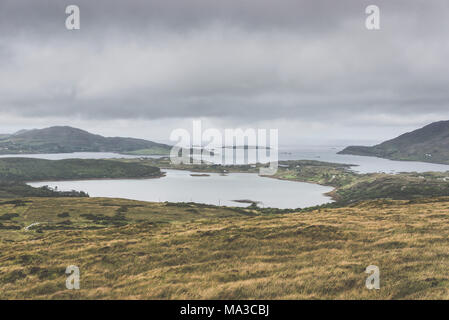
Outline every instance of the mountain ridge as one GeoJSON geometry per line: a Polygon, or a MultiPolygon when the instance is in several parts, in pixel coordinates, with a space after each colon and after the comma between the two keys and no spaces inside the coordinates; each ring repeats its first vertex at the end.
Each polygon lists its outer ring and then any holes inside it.
{"type": "Polygon", "coordinates": [[[54,126],[41,129],[22,130],[10,135],[5,135],[0,137],[0,154],[43,153],[60,153],[83,152],[111,152],[124,153],[131,152],[135,153],[141,150],[143,154],[168,154],[172,146],[147,140],[127,137],[107,137],[97,134],[93,134],[84,130],[68,126],[54,126]]]}

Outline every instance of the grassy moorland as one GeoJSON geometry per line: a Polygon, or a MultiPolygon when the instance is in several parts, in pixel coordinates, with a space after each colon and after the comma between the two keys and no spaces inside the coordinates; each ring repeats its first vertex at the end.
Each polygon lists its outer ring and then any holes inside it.
{"type": "Polygon", "coordinates": [[[336,202],[313,208],[282,210],[252,206],[245,208],[220,207],[190,203],[151,203],[119,199],[76,197],[78,194],[56,195],[53,190],[31,188],[22,181],[97,178],[151,177],[161,175],[160,167],[206,172],[258,172],[259,166],[173,165],[166,159],[92,160],[77,159],[54,161],[34,159],[0,158],[0,198],[16,198],[0,200],[0,299],[115,299],[119,298],[132,299],[449,299],[449,279],[446,274],[449,258],[448,246],[449,232],[449,186],[447,173],[356,174],[347,165],[310,161],[285,161],[273,178],[316,183],[336,187],[332,194],[336,202]],[[76,264],[81,270],[81,290],[70,291],[65,288],[65,267],[76,264]],[[381,273],[381,289],[372,291],[365,288],[365,267],[377,264],[381,273]]]}
{"type": "Polygon", "coordinates": [[[60,191],[54,190],[46,186],[40,187],[38,188],[32,187],[23,182],[14,182],[0,181],[0,199],[12,198],[31,197],[88,197],[88,194],[82,191],[74,191],[76,190],[68,191],[60,191]]]}
{"type": "Polygon", "coordinates": [[[0,201],[0,221],[3,227],[16,225],[16,229],[0,229],[0,299],[24,298],[61,299],[93,298],[106,299],[305,299],[449,299],[449,279],[447,275],[449,235],[449,197],[404,201],[380,200],[366,201],[346,207],[313,210],[286,214],[276,213],[265,214],[257,209],[227,208],[192,204],[148,203],[124,200],[95,198],[28,198],[18,202],[0,201]],[[81,270],[81,290],[65,290],[65,267],[76,264],[81,270]],[[380,268],[381,290],[365,289],[365,268],[372,263],[380,268]],[[36,222],[41,223],[25,231],[24,227],[36,222]]]}

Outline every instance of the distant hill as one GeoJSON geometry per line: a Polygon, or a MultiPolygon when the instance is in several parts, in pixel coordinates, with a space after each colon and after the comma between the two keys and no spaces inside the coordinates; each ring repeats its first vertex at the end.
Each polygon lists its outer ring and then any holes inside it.
{"type": "Polygon", "coordinates": [[[0,136],[0,154],[53,153],[88,152],[108,152],[127,153],[151,155],[152,154],[160,154],[165,155],[170,152],[171,146],[141,139],[114,137],[104,137],[100,135],[92,134],[83,130],[67,126],[55,126],[43,129],[22,130],[10,135],[4,135],[0,136]]]}
{"type": "Polygon", "coordinates": [[[339,154],[347,154],[367,156],[372,156],[396,160],[420,161],[445,164],[449,164],[449,121],[440,121],[428,125],[422,128],[402,135],[396,138],[371,147],[363,146],[350,146],[339,152],[339,154]]]}

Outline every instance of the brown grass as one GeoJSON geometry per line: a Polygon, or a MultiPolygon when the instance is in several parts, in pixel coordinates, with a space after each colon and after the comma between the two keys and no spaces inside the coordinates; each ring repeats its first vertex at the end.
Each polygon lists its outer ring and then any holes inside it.
{"type": "Polygon", "coordinates": [[[59,221],[57,214],[66,210],[77,229],[32,231],[16,230],[0,230],[0,298],[7,299],[236,299],[449,299],[449,278],[447,271],[449,264],[449,198],[422,200],[412,202],[379,200],[366,202],[350,207],[291,214],[250,216],[222,208],[183,207],[110,199],[109,206],[103,206],[105,199],[33,199],[24,206],[3,205],[1,210],[20,213],[9,222],[23,226],[36,220],[59,221]],[[82,212],[101,213],[113,216],[120,206],[137,204],[142,206],[130,207],[124,212],[126,224],[122,226],[100,224],[101,229],[92,230],[84,229],[92,222],[81,217],[82,212]],[[65,286],[65,268],[72,264],[79,266],[81,273],[81,290],[67,290],[65,286]],[[381,290],[369,290],[365,288],[365,267],[373,264],[380,268],[381,290]]]}

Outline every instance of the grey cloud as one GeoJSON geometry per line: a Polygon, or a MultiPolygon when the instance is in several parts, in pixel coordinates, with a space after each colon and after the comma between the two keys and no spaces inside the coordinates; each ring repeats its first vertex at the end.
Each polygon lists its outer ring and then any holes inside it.
{"type": "Polygon", "coordinates": [[[0,6],[0,112],[13,113],[30,118],[79,116],[88,119],[129,119],[138,118],[157,119],[187,117],[211,117],[253,121],[276,119],[296,119],[325,122],[329,120],[343,124],[360,121],[369,122],[371,114],[373,123],[388,125],[399,116],[413,115],[414,120],[445,117],[448,109],[449,57],[449,21],[446,17],[449,7],[448,1],[294,1],[251,0],[233,1],[189,0],[183,1],[22,1],[2,0],[0,6]],[[364,8],[373,2],[381,7],[381,31],[367,31],[364,27],[364,8]],[[64,30],[64,7],[70,3],[81,7],[81,31],[64,30]],[[378,113],[388,117],[377,117],[378,113]]]}
{"type": "Polygon", "coordinates": [[[219,22],[251,29],[293,29],[299,32],[310,32],[314,33],[329,32],[340,28],[350,20],[364,21],[363,12],[367,5],[376,4],[385,10],[385,20],[387,24],[399,17],[403,20],[422,20],[423,23],[417,23],[420,30],[436,29],[446,17],[449,4],[443,0],[424,1],[414,0],[341,0],[337,1],[327,0],[234,0],[222,1],[200,0],[126,0],[61,0],[3,0],[0,4],[0,25],[4,33],[33,32],[44,38],[47,32],[51,37],[56,33],[63,35],[65,30],[60,30],[65,19],[64,12],[66,5],[77,4],[81,9],[86,32],[115,30],[145,32],[157,26],[174,30],[184,31],[219,22]]]}
{"type": "Polygon", "coordinates": [[[76,4],[81,8],[86,29],[103,29],[107,28],[144,30],[149,26],[162,26],[166,28],[183,30],[198,27],[219,21],[229,24],[235,24],[252,28],[295,27],[299,26],[303,29],[315,31],[330,28],[334,28],[343,22],[347,16],[357,15],[369,2],[344,0],[335,5],[332,1],[316,0],[312,2],[304,0],[283,0],[279,1],[265,0],[232,0],[226,1],[192,0],[183,1],[173,0],[164,1],[146,0],[98,0],[94,1],[84,0],[71,1],[41,0],[30,1],[18,0],[3,0],[0,6],[0,22],[3,30],[14,31],[18,29],[44,31],[58,30],[57,26],[66,18],[60,15],[68,4],[76,4]]]}

